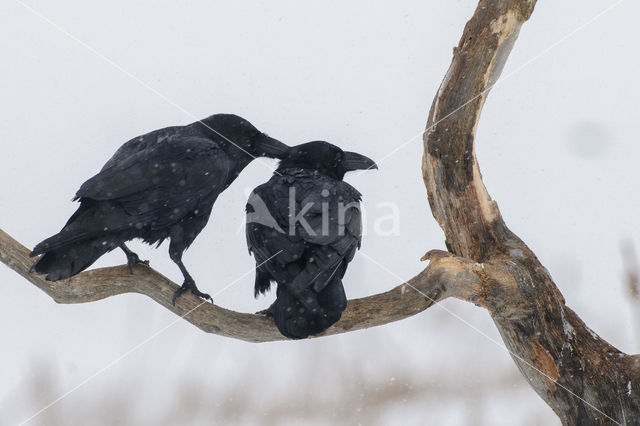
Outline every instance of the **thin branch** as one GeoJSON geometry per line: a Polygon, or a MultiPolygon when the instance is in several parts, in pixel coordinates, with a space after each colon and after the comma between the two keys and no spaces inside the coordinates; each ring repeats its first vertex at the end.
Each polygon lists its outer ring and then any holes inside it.
{"type": "MultiPolygon", "coordinates": [[[[43,276],[29,272],[35,260],[29,257],[29,250],[5,232],[0,229],[0,261],[46,293],[58,303],[68,304],[90,302],[125,293],[139,293],[147,296],[174,313],[206,332],[251,342],[264,342],[286,339],[277,331],[272,319],[259,315],[235,312],[204,301],[188,293],[180,297],[174,307],[171,303],[172,295],[179,286],[148,266],[136,265],[132,275],[126,265],[85,271],[69,279],[54,282],[45,280],[43,276]]],[[[476,275],[467,273],[467,261],[451,257],[435,250],[426,257],[432,260],[425,270],[410,280],[384,293],[363,298],[350,300],[341,320],[321,335],[332,335],[381,325],[400,320],[416,314],[428,308],[435,301],[453,294],[449,289],[467,288],[470,293],[476,293],[479,281],[476,275]],[[430,296],[431,301],[412,288],[413,287],[430,296]]]]}

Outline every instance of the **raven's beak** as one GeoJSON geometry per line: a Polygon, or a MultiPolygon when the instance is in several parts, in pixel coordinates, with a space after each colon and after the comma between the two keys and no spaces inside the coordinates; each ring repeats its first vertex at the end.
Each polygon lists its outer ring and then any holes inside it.
{"type": "Polygon", "coordinates": [[[255,149],[256,153],[260,156],[266,156],[266,157],[282,159],[285,155],[288,150],[289,150],[289,146],[263,133],[261,138],[259,138],[255,145],[255,149]]]}
{"type": "Polygon", "coordinates": [[[345,158],[343,162],[346,171],[363,170],[374,169],[378,169],[378,168],[375,162],[369,158],[363,155],[353,152],[345,152],[345,158]]]}

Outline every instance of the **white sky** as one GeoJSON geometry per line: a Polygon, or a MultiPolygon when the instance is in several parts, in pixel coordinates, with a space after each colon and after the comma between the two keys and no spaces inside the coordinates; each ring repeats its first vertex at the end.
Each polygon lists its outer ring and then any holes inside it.
{"type": "MultiPolygon", "coordinates": [[[[0,2],[0,139],[4,150],[0,171],[0,227],[29,247],[58,231],[77,206],[69,200],[83,181],[92,176],[125,140],[154,129],[193,121],[217,112],[235,112],[290,145],[320,138],[380,160],[402,144],[406,145],[379,164],[380,170],[345,179],[361,191],[370,221],[390,211],[377,205],[391,200],[400,208],[400,235],[379,237],[368,229],[362,251],[406,279],[424,268],[417,259],[431,248],[444,248],[443,235],[430,214],[420,172],[421,134],[431,102],[451,59],[451,52],[477,2],[469,0],[449,1],[344,2],[246,1],[136,2],[27,1],[29,6],[110,60],[111,64],[13,0],[0,2]]],[[[478,131],[477,152],[485,183],[511,229],[529,245],[552,274],[568,303],[594,331],[625,352],[638,352],[640,345],[624,283],[619,243],[628,238],[640,246],[640,208],[637,127],[640,94],[637,21],[640,5],[629,0],[590,22],[615,1],[571,0],[540,3],[523,30],[497,87],[490,93],[478,131]]],[[[328,392],[341,381],[330,374],[338,361],[372,378],[391,366],[475,392],[487,377],[516,370],[507,352],[437,306],[410,320],[374,329],[310,341],[253,345],[205,334],[182,320],[60,402],[53,409],[67,414],[126,383],[137,383],[136,403],[140,414],[158,410],[170,401],[178,384],[188,380],[202,389],[235,385],[275,388],[280,392],[296,392],[295,383],[316,373],[327,374],[321,389],[304,392],[328,392]],[[331,354],[308,363],[313,354],[331,354]]],[[[125,295],[90,304],[61,306],[4,266],[0,268],[0,340],[4,342],[0,367],[0,423],[15,424],[41,407],[23,396],[43,367],[50,370],[61,395],[176,318],[143,296],[125,295]]],[[[241,222],[247,190],[267,180],[275,163],[266,159],[262,165],[254,161],[218,200],[208,226],[185,255],[185,262],[202,291],[213,294],[252,268],[255,260],[248,256],[241,222]]],[[[531,424],[534,412],[546,423],[558,420],[522,379],[516,390],[484,402],[484,421],[493,424],[531,424]]],[[[398,280],[359,255],[345,275],[345,288],[350,298],[373,294],[398,284],[398,280]]],[[[432,407],[434,400],[390,407],[385,422],[417,424],[428,413],[439,424],[471,424],[452,404],[432,407]]],[[[255,311],[268,306],[273,297],[253,300],[253,274],[214,298],[218,305],[242,311],[255,311]]],[[[487,313],[471,304],[449,300],[443,304],[495,340],[500,338],[487,313]]],[[[179,282],[182,277],[165,250],[133,245],[160,272],[179,282]]],[[[122,264],[125,256],[116,251],[100,260],[96,266],[122,264]]],[[[66,424],[87,424],[87,417],[66,417],[66,424]]]]}

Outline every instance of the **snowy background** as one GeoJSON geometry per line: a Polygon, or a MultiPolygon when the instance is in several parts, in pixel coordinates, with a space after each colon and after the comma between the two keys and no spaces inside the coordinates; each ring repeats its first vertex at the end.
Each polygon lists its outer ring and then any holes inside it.
{"type": "MultiPolygon", "coordinates": [[[[408,279],[424,267],[417,259],[429,249],[444,248],[442,232],[431,217],[420,172],[421,138],[428,109],[451,59],[451,52],[477,3],[471,0],[370,2],[222,1],[78,1],[6,0],[0,3],[0,135],[3,157],[0,164],[0,227],[29,247],[58,231],[77,206],[69,200],[83,181],[92,176],[125,140],[153,129],[187,123],[217,112],[235,112],[288,145],[321,138],[379,160],[380,169],[346,178],[363,193],[369,223],[362,251],[401,277],[408,279]],[[376,219],[389,214],[388,201],[398,206],[401,224],[397,235],[377,235],[372,226],[376,219]]],[[[523,380],[507,352],[464,322],[501,342],[488,314],[468,303],[449,299],[442,304],[465,322],[436,307],[407,320],[377,328],[308,341],[251,344],[206,334],[181,320],[115,364],[114,360],[177,318],[142,295],[122,295],[91,304],[60,305],[7,268],[0,265],[0,341],[0,425],[19,424],[79,384],[85,383],[31,421],[29,425],[252,424],[555,425],[559,420],[523,380]]],[[[637,21],[640,5],[635,1],[568,0],[561,2],[540,2],[521,34],[500,81],[489,96],[478,131],[478,158],[488,190],[498,203],[509,227],[528,243],[553,276],[569,304],[594,331],[625,352],[638,353],[640,341],[625,283],[619,246],[626,240],[640,244],[640,209],[637,125],[640,94],[637,21]]],[[[253,268],[241,223],[247,191],[268,179],[276,162],[253,162],[215,204],[210,223],[184,257],[201,290],[213,294],[253,268]]],[[[346,274],[345,285],[349,298],[374,294],[398,284],[399,280],[363,256],[356,256],[346,274]]],[[[274,296],[253,300],[252,273],[214,298],[218,305],[248,313],[267,307],[274,296]]],[[[169,261],[166,244],[157,250],[135,244],[131,247],[162,273],[181,283],[180,271],[169,261]]],[[[102,258],[96,266],[122,264],[125,256],[117,251],[102,258]]]]}

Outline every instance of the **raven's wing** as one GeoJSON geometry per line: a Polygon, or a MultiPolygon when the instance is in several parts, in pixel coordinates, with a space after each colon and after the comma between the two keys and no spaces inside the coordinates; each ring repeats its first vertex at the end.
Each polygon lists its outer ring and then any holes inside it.
{"type": "Polygon", "coordinates": [[[197,207],[202,200],[206,200],[212,205],[219,193],[226,188],[228,178],[235,162],[215,143],[206,138],[173,136],[167,138],[138,151],[105,169],[84,183],[76,194],[76,198],[103,201],[114,201],[121,205],[130,217],[128,224],[119,224],[123,227],[134,225],[149,226],[153,229],[160,229],[178,221],[189,214],[209,214],[196,211],[197,207]]]}
{"type": "Polygon", "coordinates": [[[204,137],[197,127],[188,126],[172,126],[158,129],[136,137],[124,143],[103,166],[102,171],[107,169],[124,161],[133,155],[141,151],[150,149],[157,144],[162,142],[170,138],[180,137],[189,138],[204,137]]]}
{"type": "MultiPolygon", "coordinates": [[[[311,290],[318,294],[335,274],[344,274],[346,264],[352,259],[361,242],[361,215],[359,205],[360,194],[349,185],[343,182],[322,179],[295,186],[295,200],[290,199],[289,185],[282,179],[277,178],[255,189],[248,202],[246,231],[248,248],[253,253],[260,270],[266,270],[277,283],[285,286],[298,297],[306,298],[311,290]],[[289,213],[290,206],[295,206],[296,221],[292,223],[289,213]]],[[[264,285],[255,292],[268,290],[268,286],[264,285]]]]}
{"type": "Polygon", "coordinates": [[[307,289],[311,288],[317,293],[323,290],[334,275],[339,274],[341,278],[346,269],[346,264],[352,260],[361,243],[362,231],[361,226],[360,193],[345,182],[322,179],[313,183],[315,188],[309,192],[303,192],[304,197],[298,197],[297,213],[302,217],[296,224],[296,230],[307,244],[304,256],[305,261],[301,271],[288,287],[294,294],[299,294],[307,289]]]}

